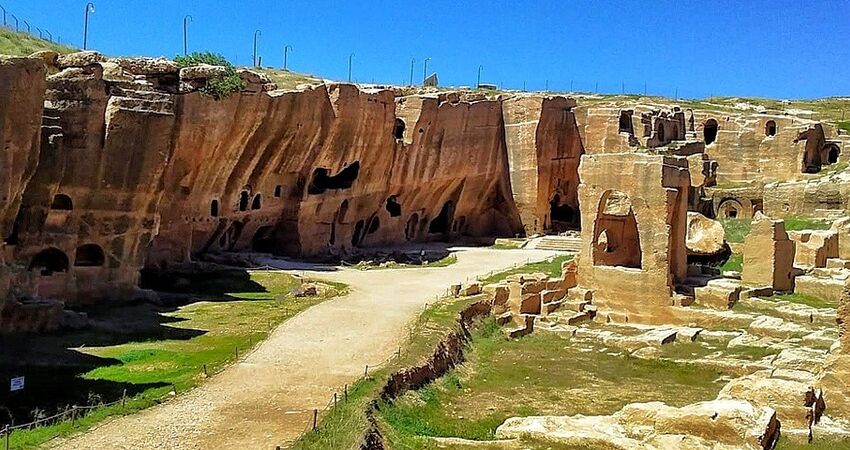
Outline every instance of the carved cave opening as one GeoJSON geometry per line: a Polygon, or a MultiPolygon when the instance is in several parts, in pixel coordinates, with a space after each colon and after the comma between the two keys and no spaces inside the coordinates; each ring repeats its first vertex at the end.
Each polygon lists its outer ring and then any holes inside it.
{"type": "Polygon", "coordinates": [[[704,124],[703,135],[705,144],[709,145],[715,142],[717,137],[718,131],[718,122],[714,119],[708,119],[704,124]]]}
{"type": "Polygon", "coordinates": [[[401,140],[404,138],[404,134],[406,127],[404,120],[400,118],[396,118],[395,121],[393,131],[393,135],[396,140],[401,140]]]}
{"type": "Polygon", "coordinates": [[[275,230],[274,226],[263,226],[258,228],[253,237],[251,242],[253,251],[261,253],[274,253],[276,247],[274,238],[275,230]]]}
{"type": "Polygon", "coordinates": [[[48,276],[58,272],[67,272],[69,267],[69,261],[67,255],[57,248],[51,247],[43,250],[34,256],[28,268],[31,271],[37,271],[43,276],[48,276]]]}
{"type": "Polygon", "coordinates": [[[77,267],[99,267],[104,265],[105,261],[105,256],[101,246],[94,244],[86,244],[77,248],[75,254],[74,265],[77,267]]]}
{"type": "Polygon", "coordinates": [[[835,144],[828,144],[824,150],[825,155],[824,160],[827,165],[835,164],[838,162],[840,155],[840,148],[835,144]]]}
{"type": "Polygon", "coordinates": [[[359,245],[362,240],[363,230],[365,224],[364,220],[358,220],[355,225],[354,231],[351,238],[351,245],[355,247],[359,245]]]}
{"type": "Polygon", "coordinates": [[[244,226],[243,222],[235,221],[227,229],[219,238],[219,245],[222,249],[227,250],[232,250],[235,246],[241,236],[244,226]]]}
{"type": "Polygon", "coordinates": [[[718,207],[717,217],[722,218],[738,218],[742,216],[743,209],[743,205],[739,201],[732,199],[726,199],[721,202],[718,207]]]}
{"type": "Polygon", "coordinates": [[[448,232],[450,228],[449,228],[453,220],[454,212],[454,205],[453,201],[449,200],[443,206],[439,214],[429,223],[429,234],[444,234],[448,232]]]}
{"type": "Polygon", "coordinates": [[[239,211],[245,211],[247,210],[250,199],[250,195],[248,191],[247,190],[243,190],[240,194],[239,205],[239,211]]]}
{"type": "Polygon", "coordinates": [[[419,216],[417,213],[413,213],[409,218],[406,224],[404,233],[405,235],[405,239],[409,241],[415,239],[417,235],[417,228],[419,221],[419,216]]]}
{"type": "Polygon", "coordinates": [[[764,132],[766,136],[775,136],[777,132],[777,126],[775,121],[773,120],[768,120],[765,124],[765,128],[764,132]]]}
{"type": "Polygon", "coordinates": [[[254,196],[251,207],[252,210],[257,210],[261,209],[262,203],[262,194],[259,193],[254,196]]]}
{"type": "Polygon", "coordinates": [[[65,194],[56,194],[53,198],[50,208],[52,210],[60,210],[69,211],[73,210],[73,203],[71,197],[65,194]]]}
{"type": "Polygon", "coordinates": [[[642,265],[642,255],[638,226],[629,196],[623,192],[615,191],[607,191],[601,198],[594,226],[594,236],[592,248],[594,265],[615,266],[640,269],[642,265]]]}
{"type": "Polygon", "coordinates": [[[561,195],[556,193],[550,201],[549,215],[551,223],[551,231],[558,233],[570,230],[577,230],[579,227],[579,215],[577,210],[568,204],[562,204],[561,195]]]}
{"type": "Polygon", "coordinates": [[[386,201],[386,209],[391,217],[398,217],[402,215],[402,211],[401,206],[397,201],[397,195],[393,195],[388,197],[386,201]]]}
{"type": "Polygon", "coordinates": [[[274,190],[274,194],[273,194],[275,198],[280,198],[282,195],[282,185],[276,185],[274,190]]]}
{"type": "Polygon", "coordinates": [[[664,143],[665,141],[665,130],[663,124],[664,123],[660,120],[656,122],[656,138],[659,143],[664,143]]]}
{"type": "Polygon", "coordinates": [[[625,110],[620,112],[619,121],[618,132],[623,132],[631,134],[634,134],[633,123],[632,119],[633,111],[629,110],[627,111],[625,110]]]}
{"type": "Polygon", "coordinates": [[[219,202],[217,199],[213,199],[210,204],[210,216],[213,217],[218,217],[220,212],[219,209],[219,202]]]}
{"type": "Polygon", "coordinates": [[[335,175],[331,176],[328,168],[315,168],[308,190],[308,194],[312,195],[321,194],[328,190],[350,189],[354,182],[358,178],[360,167],[359,161],[355,161],[344,168],[335,175]]]}

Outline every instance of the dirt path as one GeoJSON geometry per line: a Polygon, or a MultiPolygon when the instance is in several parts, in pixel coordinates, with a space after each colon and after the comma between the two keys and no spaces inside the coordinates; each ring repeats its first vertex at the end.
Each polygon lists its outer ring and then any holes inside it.
{"type": "Polygon", "coordinates": [[[115,419],[72,439],[50,442],[49,448],[74,449],[208,449],[214,448],[271,449],[289,442],[299,435],[311,419],[312,408],[323,408],[333,393],[362,374],[365,365],[384,360],[395,351],[407,325],[427,303],[445,291],[448,285],[491,271],[501,270],[516,264],[543,259],[555,253],[535,250],[496,250],[480,249],[459,249],[457,263],[443,268],[376,270],[305,271],[310,276],[347,283],[352,288],[349,295],[322,303],[285,322],[248,357],[192,391],[173,400],[131,416],[115,419]]]}

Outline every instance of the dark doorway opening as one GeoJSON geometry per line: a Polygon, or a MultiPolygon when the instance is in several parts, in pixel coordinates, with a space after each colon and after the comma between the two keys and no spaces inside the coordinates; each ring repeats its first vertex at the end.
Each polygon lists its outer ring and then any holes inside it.
{"type": "Polygon", "coordinates": [[[216,198],[211,201],[210,208],[210,216],[213,217],[218,217],[219,215],[219,202],[216,198]]]}
{"type": "Polygon", "coordinates": [[[29,266],[28,270],[33,271],[37,271],[44,276],[48,276],[58,272],[67,272],[69,267],[69,261],[65,253],[58,249],[52,247],[41,251],[33,257],[29,266]]]}
{"type": "Polygon", "coordinates": [[[768,120],[765,125],[765,131],[764,131],[766,136],[775,136],[777,132],[777,127],[776,122],[772,120],[768,120]]]}
{"type": "Polygon", "coordinates": [[[64,210],[68,211],[73,210],[73,203],[71,197],[65,194],[56,194],[53,198],[50,209],[55,210],[64,210]]]}
{"type": "Polygon", "coordinates": [[[555,194],[555,195],[550,202],[550,213],[551,227],[552,231],[559,233],[564,231],[576,229],[578,220],[579,218],[577,212],[572,206],[565,204],[561,205],[561,198],[559,194],[555,194]]]}
{"type": "Polygon", "coordinates": [[[706,145],[710,145],[716,141],[718,130],[718,122],[714,119],[708,119],[705,123],[703,133],[704,137],[704,141],[706,145]]]}
{"type": "Polygon", "coordinates": [[[419,216],[417,213],[413,213],[408,220],[405,227],[405,239],[409,241],[415,239],[416,237],[419,220],[419,216]]]}
{"type": "Polygon", "coordinates": [[[396,118],[394,124],[393,135],[396,140],[401,140],[404,138],[404,134],[406,127],[405,121],[399,118],[396,118]]]}
{"type": "Polygon", "coordinates": [[[365,224],[363,220],[358,220],[355,225],[354,231],[351,238],[351,245],[355,247],[359,245],[362,239],[363,231],[365,224]]]}
{"type": "Polygon", "coordinates": [[[243,190],[240,194],[239,207],[239,211],[246,211],[248,208],[249,201],[250,199],[250,195],[248,191],[243,190]]]}
{"type": "Polygon", "coordinates": [[[76,249],[75,258],[75,267],[96,267],[103,266],[105,261],[105,256],[101,247],[95,244],[88,244],[80,246],[76,249]]]}
{"type": "Polygon", "coordinates": [[[252,247],[253,251],[261,253],[274,253],[276,245],[274,237],[275,229],[273,226],[261,226],[255,233],[252,239],[252,247]]]}
{"type": "Polygon", "coordinates": [[[261,209],[262,203],[262,195],[259,193],[254,196],[254,197],[251,208],[253,210],[257,210],[261,209]]]}
{"type": "Polygon", "coordinates": [[[448,232],[450,228],[449,228],[453,220],[454,210],[454,203],[449,199],[443,206],[438,216],[431,221],[429,225],[429,234],[444,234],[448,232]]]}
{"type": "Polygon", "coordinates": [[[397,196],[393,195],[387,199],[386,204],[386,209],[391,217],[398,217],[402,215],[401,205],[397,203],[397,196]]]}

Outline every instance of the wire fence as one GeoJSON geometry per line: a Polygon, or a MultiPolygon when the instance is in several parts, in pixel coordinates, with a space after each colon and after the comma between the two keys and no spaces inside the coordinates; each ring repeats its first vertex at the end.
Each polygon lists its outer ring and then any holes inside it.
{"type": "Polygon", "coordinates": [[[0,14],[2,14],[2,26],[7,29],[17,32],[24,32],[33,36],[37,34],[40,39],[48,40],[49,42],[54,43],[61,44],[59,34],[54,39],[54,35],[47,29],[43,27],[33,26],[28,20],[20,18],[11,11],[6,9],[1,3],[0,6],[0,14]]]}

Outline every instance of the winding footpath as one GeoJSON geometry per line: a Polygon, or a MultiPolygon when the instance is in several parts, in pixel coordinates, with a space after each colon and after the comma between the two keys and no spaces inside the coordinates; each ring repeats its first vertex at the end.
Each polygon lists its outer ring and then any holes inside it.
{"type": "Polygon", "coordinates": [[[482,248],[457,248],[457,263],[441,268],[415,268],[362,271],[351,269],[330,270],[299,270],[296,264],[270,258],[267,263],[288,272],[293,269],[308,276],[349,284],[350,294],[314,306],[280,325],[269,337],[244,359],[207,381],[197,388],[170,401],[132,415],[110,420],[84,434],[48,443],[49,448],[70,449],[270,449],[292,442],[312,421],[312,409],[324,407],[333,394],[363,374],[364,366],[385,360],[396,351],[410,321],[417,317],[427,302],[444,293],[449,285],[528,261],[542,260],[556,253],[537,250],[497,250],[482,248]]]}

